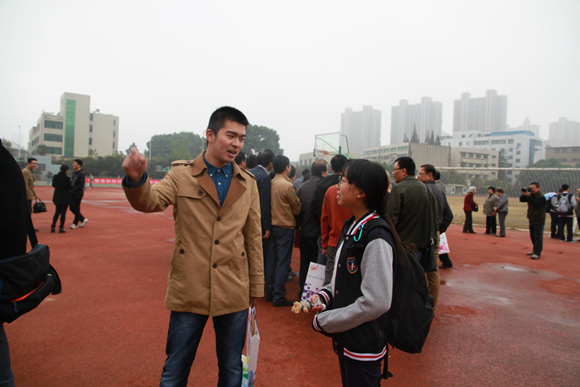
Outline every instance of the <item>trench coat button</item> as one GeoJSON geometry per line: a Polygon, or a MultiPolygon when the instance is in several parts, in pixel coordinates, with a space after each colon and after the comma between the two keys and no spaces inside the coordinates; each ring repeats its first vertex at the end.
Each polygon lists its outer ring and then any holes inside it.
{"type": "Polygon", "coordinates": [[[334,293],[337,294],[339,293],[338,290],[334,293]]]}
{"type": "Polygon", "coordinates": [[[349,236],[347,236],[346,235],[345,240],[349,240],[349,236]]]}
{"type": "Polygon", "coordinates": [[[340,269],[341,265],[341,264],[339,264],[338,266],[340,269]]]}
{"type": "Polygon", "coordinates": [[[184,249],[180,249],[179,252],[180,254],[184,254],[184,249]]]}
{"type": "Polygon", "coordinates": [[[338,345],[337,342],[334,342],[334,345],[338,345]]]}
{"type": "Polygon", "coordinates": [[[338,353],[336,349],[333,351],[336,353],[338,353]]]}
{"type": "Polygon", "coordinates": [[[215,240],[214,244],[217,245],[219,244],[219,240],[215,240]]]}
{"type": "Polygon", "coordinates": [[[215,267],[216,269],[218,265],[215,263],[211,266],[215,269],[215,267]]]}
{"type": "Polygon", "coordinates": [[[245,256],[245,252],[242,252],[241,255],[243,258],[245,256]]]}
{"type": "Polygon", "coordinates": [[[201,191],[198,191],[198,195],[201,196],[203,195],[203,191],[199,190],[201,191]]]}
{"type": "Polygon", "coordinates": [[[221,217],[218,216],[217,219],[218,222],[221,221],[221,217]]]}

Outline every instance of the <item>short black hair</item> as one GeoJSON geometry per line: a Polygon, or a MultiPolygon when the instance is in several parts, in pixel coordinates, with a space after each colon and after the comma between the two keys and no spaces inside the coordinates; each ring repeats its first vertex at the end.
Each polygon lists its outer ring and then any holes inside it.
{"type": "Polygon", "coordinates": [[[296,174],[296,169],[294,165],[291,165],[291,170],[289,176],[289,178],[293,178],[296,174]]]}
{"type": "Polygon", "coordinates": [[[433,165],[429,164],[425,164],[420,167],[423,168],[426,174],[432,174],[434,180],[437,173],[437,171],[433,165]]]}
{"type": "Polygon", "coordinates": [[[283,173],[290,164],[290,162],[289,158],[283,155],[279,155],[274,158],[273,167],[274,170],[276,174],[283,173]]]}
{"type": "Polygon", "coordinates": [[[344,155],[342,155],[338,154],[333,157],[330,162],[332,171],[337,174],[342,172],[344,164],[346,163],[347,159],[344,155]]]}
{"type": "Polygon", "coordinates": [[[258,154],[257,160],[257,164],[262,166],[266,169],[271,162],[272,164],[275,158],[275,157],[274,153],[270,150],[269,149],[265,149],[258,154]]]}
{"type": "Polygon", "coordinates": [[[541,185],[537,182],[531,182],[530,185],[535,185],[538,189],[540,186],[541,185]]]}
{"type": "Polygon", "coordinates": [[[246,160],[246,154],[242,151],[240,151],[234,160],[237,165],[240,165],[241,162],[246,160]]]}
{"type": "Polygon", "coordinates": [[[247,127],[249,123],[246,117],[242,112],[235,108],[227,106],[223,106],[214,111],[210,117],[208,125],[208,129],[210,129],[217,135],[218,131],[225,126],[226,121],[231,121],[239,123],[247,127]]]}
{"type": "Polygon", "coordinates": [[[305,168],[302,172],[302,176],[305,176],[311,173],[311,171],[309,169],[305,168]]]}
{"type": "Polygon", "coordinates": [[[27,163],[29,164],[33,161],[37,161],[37,159],[32,157],[31,157],[27,159],[27,163]]]}
{"type": "Polygon", "coordinates": [[[563,184],[561,188],[564,192],[565,191],[569,189],[569,185],[565,184],[563,184]]]}
{"type": "Polygon", "coordinates": [[[440,181],[441,175],[441,174],[439,170],[437,170],[435,175],[434,178],[434,179],[438,181],[439,179],[440,181]]]}
{"type": "Polygon", "coordinates": [[[258,165],[257,158],[257,156],[252,154],[248,156],[247,155],[246,164],[247,169],[252,169],[258,165]]]}
{"type": "Polygon", "coordinates": [[[79,159],[72,160],[75,162],[80,166],[82,167],[83,163],[84,162],[80,159],[79,159]]]}
{"type": "Polygon", "coordinates": [[[322,172],[327,172],[328,168],[328,163],[323,159],[319,159],[315,161],[314,161],[311,168],[311,174],[315,176],[322,177],[322,172]]]}
{"type": "Polygon", "coordinates": [[[69,168],[68,165],[64,164],[62,166],[61,164],[60,170],[61,172],[65,172],[65,173],[67,172],[69,168]]]}
{"type": "Polygon", "coordinates": [[[501,188],[498,188],[496,192],[501,193],[503,194],[504,192],[505,191],[501,188]]]}
{"type": "Polygon", "coordinates": [[[414,176],[416,172],[416,167],[415,163],[413,159],[409,157],[401,157],[397,159],[396,158],[395,163],[398,163],[399,167],[399,169],[406,169],[406,173],[410,176],[414,176]]]}
{"type": "Polygon", "coordinates": [[[496,192],[496,188],[492,186],[489,186],[488,189],[489,191],[490,189],[495,193],[496,192]]]}

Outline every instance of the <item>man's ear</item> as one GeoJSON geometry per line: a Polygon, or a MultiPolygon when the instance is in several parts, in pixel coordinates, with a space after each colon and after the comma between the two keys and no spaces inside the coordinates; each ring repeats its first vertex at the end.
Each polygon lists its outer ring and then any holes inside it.
{"type": "Polygon", "coordinates": [[[208,143],[213,143],[215,138],[215,136],[214,132],[210,129],[208,128],[206,131],[206,137],[208,141],[208,143]]]}

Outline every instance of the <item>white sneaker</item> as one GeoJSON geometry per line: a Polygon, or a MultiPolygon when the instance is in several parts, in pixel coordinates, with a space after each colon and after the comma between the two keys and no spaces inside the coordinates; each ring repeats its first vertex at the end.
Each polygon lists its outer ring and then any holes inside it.
{"type": "Polygon", "coordinates": [[[76,229],[79,227],[77,225],[73,224],[72,224],[70,228],[71,229],[76,229]]]}
{"type": "Polygon", "coordinates": [[[79,227],[82,227],[87,224],[89,220],[86,218],[82,221],[83,222],[79,224],[79,227]]]}

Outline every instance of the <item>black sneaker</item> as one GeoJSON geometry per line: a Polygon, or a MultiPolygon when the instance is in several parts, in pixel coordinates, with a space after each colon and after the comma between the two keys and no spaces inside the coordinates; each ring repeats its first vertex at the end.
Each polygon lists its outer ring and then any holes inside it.
{"type": "Polygon", "coordinates": [[[293,306],[293,303],[295,302],[285,299],[287,298],[283,298],[283,299],[277,302],[278,301],[273,301],[273,306],[276,307],[284,307],[293,306]]]}
{"type": "Polygon", "coordinates": [[[50,232],[53,233],[55,232],[55,226],[51,226],[51,228],[50,232]]]}
{"type": "Polygon", "coordinates": [[[265,297],[265,301],[268,302],[272,302],[273,300],[273,296],[270,294],[266,294],[265,297]]]}
{"type": "Polygon", "coordinates": [[[67,232],[63,229],[61,228],[60,227],[59,232],[60,234],[65,233],[67,232]]]}

